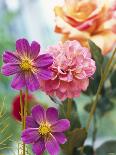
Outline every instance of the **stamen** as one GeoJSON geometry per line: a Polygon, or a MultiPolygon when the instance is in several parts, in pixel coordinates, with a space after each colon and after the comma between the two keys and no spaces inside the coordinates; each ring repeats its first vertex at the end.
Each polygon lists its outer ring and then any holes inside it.
{"type": "Polygon", "coordinates": [[[48,135],[51,131],[51,125],[50,124],[45,122],[46,123],[41,123],[39,128],[38,131],[40,135],[44,136],[48,135]]]}
{"type": "Polygon", "coordinates": [[[28,71],[32,69],[32,61],[30,59],[26,58],[24,59],[22,59],[20,66],[23,71],[28,71]]]}

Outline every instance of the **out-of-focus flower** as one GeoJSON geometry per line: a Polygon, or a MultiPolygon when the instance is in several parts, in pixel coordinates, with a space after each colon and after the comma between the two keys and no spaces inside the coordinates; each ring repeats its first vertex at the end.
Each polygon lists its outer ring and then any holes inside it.
{"type": "Polygon", "coordinates": [[[50,95],[55,95],[59,97],[59,98],[63,100],[67,98],[70,98],[77,97],[80,95],[81,91],[85,91],[87,88],[89,84],[89,77],[91,77],[94,73],[96,69],[95,62],[95,61],[91,59],[91,55],[89,49],[81,46],[79,42],[77,41],[67,41],[63,44],[61,43],[59,44],[54,46],[50,46],[47,51],[47,52],[53,56],[54,60],[53,65],[52,63],[51,69],[53,73],[53,78],[47,81],[41,81],[41,85],[42,89],[50,95]]]}
{"type": "Polygon", "coordinates": [[[63,7],[57,6],[55,7],[56,21],[56,26],[55,31],[59,33],[63,34],[62,41],[69,40],[76,40],[80,41],[82,45],[87,46],[88,46],[87,41],[89,39],[90,39],[96,43],[102,50],[102,52],[104,55],[108,53],[113,47],[113,46],[116,42],[116,35],[114,32],[114,25],[116,25],[116,18],[114,18],[114,13],[115,9],[111,7],[110,6],[108,2],[109,1],[104,0],[100,1],[96,0],[65,0],[65,3],[63,7]]]}
{"type": "MultiPolygon", "coordinates": [[[[12,112],[11,112],[14,119],[20,121],[21,121],[21,113],[20,100],[20,96],[18,95],[13,99],[12,104],[12,112]]],[[[28,113],[30,113],[30,110],[33,105],[37,104],[37,102],[35,98],[33,97],[35,96],[29,95],[28,96],[28,113]]],[[[22,95],[23,110],[23,114],[24,114],[24,110],[25,100],[25,94],[22,95]]]]}
{"type": "Polygon", "coordinates": [[[40,85],[39,84],[39,80],[42,79],[47,80],[51,78],[51,73],[49,69],[49,67],[53,62],[53,58],[48,54],[39,55],[40,49],[40,44],[34,41],[32,42],[31,47],[29,44],[27,40],[25,39],[20,39],[16,41],[16,52],[12,52],[6,51],[3,55],[3,60],[5,64],[3,65],[2,69],[2,73],[6,76],[14,75],[15,73],[15,76],[11,84],[12,88],[19,90],[26,86],[28,90],[29,90],[33,91],[38,89],[40,85]]]}
{"type": "Polygon", "coordinates": [[[27,144],[33,144],[32,148],[33,152],[37,155],[41,155],[44,151],[46,148],[50,155],[58,155],[60,150],[59,144],[64,144],[67,140],[67,139],[63,133],[64,131],[68,130],[70,126],[70,122],[66,119],[64,119],[58,120],[58,112],[56,108],[51,107],[46,110],[41,106],[39,105],[37,106],[35,106],[32,110],[32,116],[28,116],[26,120],[26,123],[27,129],[25,129],[22,133],[22,141],[27,144]]]}

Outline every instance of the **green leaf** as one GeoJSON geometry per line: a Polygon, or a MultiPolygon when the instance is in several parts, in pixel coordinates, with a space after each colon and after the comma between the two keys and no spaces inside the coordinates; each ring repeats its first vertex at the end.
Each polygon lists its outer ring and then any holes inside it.
{"type": "Polygon", "coordinates": [[[111,86],[114,90],[116,87],[116,70],[112,73],[111,80],[111,86]]]}
{"type": "Polygon", "coordinates": [[[96,155],[115,155],[116,153],[116,141],[114,140],[110,141],[108,141],[104,143],[98,148],[96,150],[96,155]]]}

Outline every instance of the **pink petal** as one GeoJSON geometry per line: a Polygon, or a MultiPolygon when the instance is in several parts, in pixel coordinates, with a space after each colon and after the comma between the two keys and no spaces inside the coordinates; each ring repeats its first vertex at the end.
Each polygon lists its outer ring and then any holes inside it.
{"type": "Polygon", "coordinates": [[[8,51],[5,51],[3,54],[3,62],[6,63],[16,63],[20,61],[20,59],[16,53],[8,51]]]}
{"type": "Polygon", "coordinates": [[[53,123],[57,121],[58,119],[58,110],[56,108],[50,107],[52,108],[48,108],[46,112],[46,119],[49,121],[47,122],[53,123]]]}
{"type": "Polygon", "coordinates": [[[41,137],[38,141],[33,144],[32,148],[33,152],[37,155],[39,155],[43,154],[43,153],[45,149],[45,144],[43,139],[41,137]]]}
{"type": "Polygon", "coordinates": [[[30,56],[32,59],[37,58],[38,54],[39,56],[40,48],[40,44],[35,41],[34,40],[31,44],[31,51],[30,56]]]}

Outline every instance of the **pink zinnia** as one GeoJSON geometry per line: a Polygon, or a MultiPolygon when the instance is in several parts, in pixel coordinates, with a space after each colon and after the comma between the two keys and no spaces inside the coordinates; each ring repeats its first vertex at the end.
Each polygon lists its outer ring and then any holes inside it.
{"type": "Polygon", "coordinates": [[[48,95],[55,95],[61,99],[63,100],[67,98],[79,97],[81,91],[85,91],[87,88],[89,84],[89,77],[91,77],[94,73],[96,69],[95,62],[91,57],[91,55],[89,49],[81,46],[81,44],[77,41],[73,40],[75,41],[67,41],[63,44],[61,43],[57,45],[49,47],[47,51],[48,53],[52,55],[54,59],[54,63],[52,64],[51,69],[53,73],[53,75],[52,79],[45,81],[41,81],[41,87],[42,87],[44,91],[46,91],[48,95]]]}

